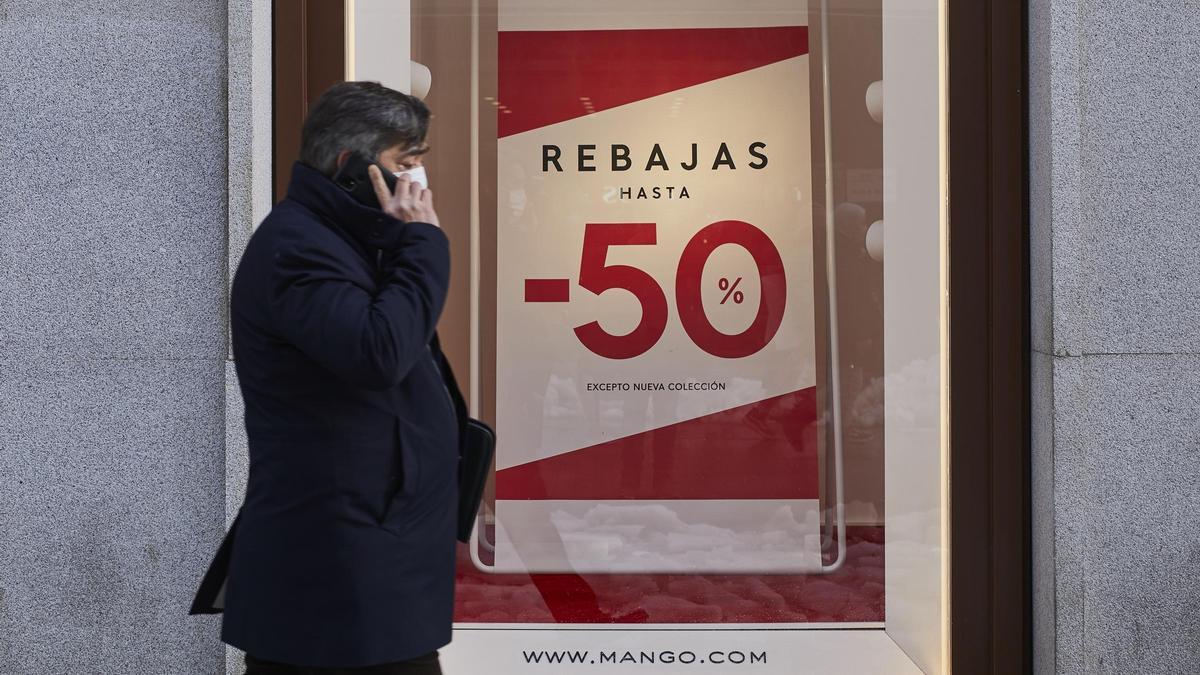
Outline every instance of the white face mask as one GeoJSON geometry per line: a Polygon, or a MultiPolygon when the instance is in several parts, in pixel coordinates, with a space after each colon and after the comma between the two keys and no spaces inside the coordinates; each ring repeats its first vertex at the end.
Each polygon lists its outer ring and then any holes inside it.
{"type": "Polygon", "coordinates": [[[408,175],[413,182],[427,189],[429,185],[426,171],[424,166],[419,166],[405,171],[393,172],[396,177],[398,178],[403,175],[408,175]]]}

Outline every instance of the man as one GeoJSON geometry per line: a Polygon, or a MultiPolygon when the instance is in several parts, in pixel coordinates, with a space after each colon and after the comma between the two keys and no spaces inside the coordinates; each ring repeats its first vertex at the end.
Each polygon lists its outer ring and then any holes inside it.
{"type": "Polygon", "coordinates": [[[231,303],[231,328],[236,368],[245,403],[250,462],[246,501],[198,596],[193,612],[220,611],[218,592],[225,568],[223,641],[247,651],[248,673],[440,673],[436,650],[450,641],[454,590],[458,444],[466,409],[434,334],[450,280],[448,243],[434,210],[432,193],[410,175],[422,163],[429,112],[419,100],[368,81],[335,85],[314,105],[303,128],[300,161],[294,165],[287,196],[253,233],[233,280],[231,303]],[[376,163],[368,168],[376,202],[356,198],[332,179],[356,152],[376,163]],[[389,191],[379,168],[397,174],[395,189],[389,191]]]}

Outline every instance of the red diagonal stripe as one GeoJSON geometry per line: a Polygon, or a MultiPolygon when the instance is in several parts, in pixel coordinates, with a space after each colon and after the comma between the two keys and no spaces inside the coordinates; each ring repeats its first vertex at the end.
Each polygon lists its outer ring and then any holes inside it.
{"type": "Polygon", "coordinates": [[[541,499],[609,500],[614,499],[818,499],[817,437],[815,387],[545,459],[497,471],[496,498],[518,500],[541,499]]]}
{"type": "MultiPolygon", "coordinates": [[[[498,117],[498,136],[503,137],[586,115],[590,110],[605,110],[785,60],[808,53],[808,29],[804,26],[787,27],[578,31],[505,31],[498,35],[498,117]]],[[[745,102],[750,107],[763,102],[745,102]]]]}

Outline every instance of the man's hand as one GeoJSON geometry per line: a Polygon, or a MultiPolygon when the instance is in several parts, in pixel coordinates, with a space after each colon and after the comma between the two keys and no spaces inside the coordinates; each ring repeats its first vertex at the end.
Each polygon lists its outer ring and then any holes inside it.
{"type": "Polygon", "coordinates": [[[440,227],[438,217],[434,209],[432,191],[413,182],[408,175],[401,175],[397,179],[394,193],[390,193],[379,168],[375,165],[368,166],[368,172],[378,199],[384,212],[393,217],[408,222],[425,222],[440,227]]]}

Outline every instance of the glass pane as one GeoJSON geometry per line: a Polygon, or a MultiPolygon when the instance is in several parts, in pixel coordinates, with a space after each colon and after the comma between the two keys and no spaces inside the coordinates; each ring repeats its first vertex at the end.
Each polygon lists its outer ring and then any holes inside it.
{"type": "MultiPolygon", "coordinates": [[[[461,553],[456,620],[462,628],[583,627],[744,629],[720,640],[723,648],[809,644],[798,632],[814,628],[892,629],[925,670],[939,671],[943,648],[943,271],[939,7],[936,2],[754,0],[750,2],[659,0],[484,0],[452,2],[413,1],[412,56],[432,73],[432,181],[471,194],[470,204],[452,204],[469,222],[469,283],[457,286],[450,305],[470,308],[469,372],[474,410],[498,429],[497,462],[475,538],[461,553]],[[887,72],[914,97],[897,96],[884,124],[883,97],[887,72]],[[906,234],[883,242],[885,216],[906,234]],[[448,145],[458,162],[438,167],[448,145]]],[[[644,636],[628,644],[648,648],[660,643],[644,636]]]]}

